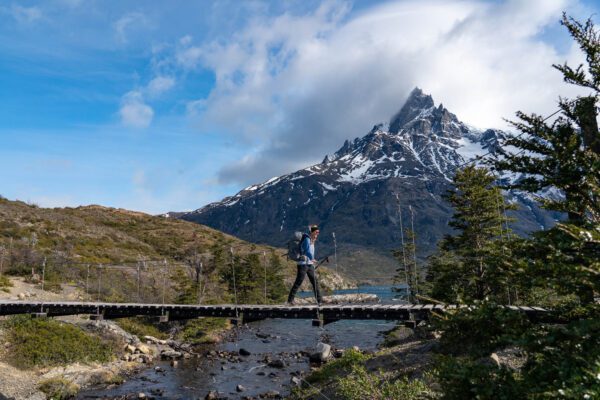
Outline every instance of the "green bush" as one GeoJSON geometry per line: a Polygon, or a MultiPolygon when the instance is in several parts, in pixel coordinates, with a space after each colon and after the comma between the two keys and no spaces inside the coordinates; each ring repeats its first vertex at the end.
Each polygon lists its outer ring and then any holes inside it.
{"type": "Polygon", "coordinates": [[[4,291],[5,292],[9,292],[9,287],[12,287],[13,285],[9,278],[5,275],[0,275],[0,290],[4,291]]]}
{"type": "Polygon", "coordinates": [[[522,313],[509,310],[488,302],[484,302],[467,309],[461,309],[450,315],[445,319],[436,321],[437,329],[444,332],[440,340],[440,350],[447,354],[459,355],[468,354],[475,358],[487,356],[497,349],[513,344],[515,337],[529,329],[531,325],[527,319],[522,313]]]}
{"type": "Polygon", "coordinates": [[[441,356],[436,363],[436,377],[441,389],[442,399],[457,400],[467,399],[494,400],[508,400],[524,398],[522,394],[522,383],[516,374],[504,367],[499,367],[479,361],[475,361],[467,357],[457,357],[441,356]]]}
{"type": "Polygon", "coordinates": [[[155,337],[159,339],[168,339],[168,334],[160,329],[158,323],[151,322],[149,318],[141,317],[132,317],[130,318],[121,318],[116,320],[117,325],[127,332],[131,334],[135,335],[141,338],[145,336],[151,336],[155,337]]]}
{"type": "Polygon", "coordinates": [[[39,384],[38,388],[47,395],[49,399],[53,400],[57,400],[68,399],[74,397],[77,393],[80,387],[76,384],[63,378],[58,377],[56,378],[51,378],[43,381],[39,384]]]}
{"type": "Polygon", "coordinates": [[[335,377],[340,372],[351,370],[353,366],[363,365],[371,356],[362,353],[352,349],[350,349],[345,352],[341,358],[332,361],[324,365],[324,366],[307,377],[307,381],[311,383],[322,382],[335,377]]]}
{"type": "Polygon", "coordinates": [[[43,367],[61,365],[77,362],[109,362],[112,358],[114,343],[103,340],[97,336],[86,333],[78,327],[50,319],[40,318],[33,318],[21,315],[13,317],[3,322],[2,327],[7,331],[7,341],[12,344],[9,348],[9,362],[19,368],[43,367]]]}
{"type": "Polygon", "coordinates": [[[228,327],[228,321],[224,318],[215,318],[210,317],[206,318],[193,319],[186,321],[183,330],[179,333],[178,338],[186,342],[193,344],[203,344],[214,343],[215,339],[213,333],[224,330],[228,327]]]}
{"type": "Polygon", "coordinates": [[[338,378],[336,394],[340,395],[343,399],[352,400],[361,400],[365,399],[382,400],[413,400],[424,399],[430,392],[426,384],[419,380],[409,380],[406,376],[395,380],[387,379],[381,374],[369,373],[364,366],[354,365],[350,373],[344,377],[338,378]]]}

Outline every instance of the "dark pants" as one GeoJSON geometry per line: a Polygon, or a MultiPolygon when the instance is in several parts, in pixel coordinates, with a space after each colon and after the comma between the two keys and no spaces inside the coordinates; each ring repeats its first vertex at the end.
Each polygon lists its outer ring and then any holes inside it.
{"type": "Polygon", "coordinates": [[[318,302],[321,303],[322,299],[321,294],[319,290],[318,284],[316,280],[314,268],[310,265],[297,265],[297,274],[296,279],[290,292],[288,298],[288,303],[293,301],[298,290],[302,284],[306,275],[307,275],[311,283],[318,302]]]}

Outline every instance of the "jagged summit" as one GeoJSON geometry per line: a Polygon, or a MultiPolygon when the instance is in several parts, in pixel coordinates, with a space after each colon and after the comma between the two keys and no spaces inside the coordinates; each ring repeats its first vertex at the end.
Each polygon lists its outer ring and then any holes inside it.
{"type": "Polygon", "coordinates": [[[390,122],[389,132],[394,133],[398,133],[405,124],[416,118],[424,111],[434,107],[434,102],[432,96],[424,94],[420,88],[415,87],[410,94],[400,111],[393,116],[390,122]]]}

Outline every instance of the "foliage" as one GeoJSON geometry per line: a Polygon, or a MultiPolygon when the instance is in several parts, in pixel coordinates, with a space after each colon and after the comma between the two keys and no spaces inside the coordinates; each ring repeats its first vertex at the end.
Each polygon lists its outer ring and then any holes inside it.
{"type": "Polygon", "coordinates": [[[406,377],[394,380],[384,377],[382,373],[369,373],[364,366],[358,365],[353,365],[350,374],[337,379],[337,387],[336,394],[339,394],[343,399],[352,400],[361,400],[365,399],[380,400],[411,400],[424,399],[430,392],[426,384],[417,379],[411,380],[406,377]]]}
{"type": "Polygon", "coordinates": [[[311,383],[326,381],[335,377],[336,373],[349,370],[354,366],[363,365],[371,356],[362,353],[353,349],[347,349],[341,358],[331,361],[307,377],[307,381],[311,383]]]}
{"type": "Polygon", "coordinates": [[[485,169],[473,166],[468,166],[457,172],[453,180],[454,188],[445,197],[456,210],[449,224],[456,229],[456,234],[446,236],[439,245],[440,251],[429,260],[428,280],[432,283],[431,296],[436,299],[448,302],[469,302],[491,298],[504,302],[507,296],[512,265],[510,261],[510,250],[507,245],[509,232],[503,210],[512,208],[504,199],[499,188],[494,185],[495,178],[485,169]]]}
{"type": "Polygon", "coordinates": [[[43,392],[47,395],[49,399],[56,400],[60,400],[72,398],[76,395],[79,390],[79,386],[71,381],[61,377],[56,377],[54,378],[46,379],[40,382],[38,389],[43,392]]]}
{"type": "Polygon", "coordinates": [[[153,322],[148,317],[131,317],[129,318],[120,318],[115,320],[116,324],[128,333],[135,335],[142,339],[145,336],[152,336],[160,339],[164,339],[168,338],[168,333],[163,331],[161,327],[164,329],[164,324],[153,322]]]}
{"type": "Polygon", "coordinates": [[[28,316],[15,316],[3,322],[2,326],[7,332],[7,341],[12,344],[9,349],[9,362],[20,368],[42,367],[69,364],[75,362],[107,362],[111,360],[113,352],[113,343],[103,340],[96,336],[86,333],[77,327],[50,319],[38,318],[32,318],[28,316]]]}
{"type": "Polygon", "coordinates": [[[0,290],[7,292],[9,292],[9,288],[13,286],[13,285],[9,278],[5,275],[0,274],[0,290]]]}
{"type": "Polygon", "coordinates": [[[195,344],[195,345],[202,344],[213,343],[217,340],[213,333],[221,331],[227,328],[229,324],[227,319],[223,318],[216,318],[208,317],[204,318],[194,319],[186,321],[182,331],[178,333],[178,338],[188,343],[195,344]]]}
{"type": "Polygon", "coordinates": [[[522,313],[502,308],[488,302],[484,302],[475,305],[471,308],[458,310],[446,318],[435,321],[436,328],[444,332],[440,340],[440,350],[445,353],[456,355],[469,355],[475,358],[487,356],[496,350],[511,345],[515,345],[514,339],[531,328],[531,324],[522,313]]]}
{"type": "Polygon", "coordinates": [[[474,399],[487,400],[503,400],[522,399],[522,383],[517,380],[517,376],[507,368],[497,366],[467,357],[458,357],[440,356],[436,363],[436,377],[441,388],[442,398],[452,400],[474,399]]]}
{"type": "Polygon", "coordinates": [[[222,281],[228,285],[229,292],[233,297],[237,296],[237,303],[256,304],[265,303],[265,286],[267,291],[267,302],[279,302],[283,300],[286,294],[286,288],[283,281],[282,268],[282,263],[276,255],[272,253],[268,262],[265,252],[261,258],[258,253],[251,253],[244,256],[236,255],[232,257],[228,267],[223,268],[221,272],[222,281]]]}
{"type": "Polygon", "coordinates": [[[540,294],[551,294],[547,302],[556,305],[556,313],[567,322],[560,324],[532,324],[526,329],[527,325],[511,320],[484,304],[476,307],[471,316],[458,313],[447,320],[442,342],[459,347],[463,354],[459,357],[442,357],[438,363],[438,379],[445,399],[478,398],[484,399],[541,398],[582,399],[600,398],[600,306],[595,299],[600,287],[600,137],[597,124],[597,105],[600,94],[600,34],[589,19],[584,25],[563,15],[562,22],[586,55],[587,72],[582,65],[574,69],[567,65],[555,66],[562,73],[566,82],[591,90],[590,95],[571,100],[562,98],[559,103],[561,116],[548,125],[541,116],[517,113],[519,121],[512,124],[523,133],[505,140],[504,149],[517,148],[517,152],[504,151],[501,159],[495,161],[496,168],[521,174],[522,178],[507,186],[537,195],[541,190],[561,195],[541,200],[546,208],[567,213],[567,218],[548,231],[536,232],[532,237],[511,244],[511,256],[529,281],[528,291],[524,297],[529,300],[539,298],[540,294]],[[496,348],[508,344],[518,345],[528,358],[526,362],[518,371],[483,363],[481,359],[496,348]],[[482,329],[487,322],[488,330],[482,329]]]}

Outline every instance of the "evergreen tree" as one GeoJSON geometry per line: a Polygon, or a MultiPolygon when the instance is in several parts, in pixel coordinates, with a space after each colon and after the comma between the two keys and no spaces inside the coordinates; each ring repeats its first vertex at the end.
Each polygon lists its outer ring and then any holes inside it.
{"type": "Polygon", "coordinates": [[[273,251],[270,255],[267,267],[267,301],[275,303],[282,302],[286,297],[288,293],[288,289],[285,285],[283,275],[284,277],[283,270],[285,268],[279,257],[273,251]]]}
{"type": "Polygon", "coordinates": [[[551,288],[562,302],[554,304],[556,313],[566,321],[561,324],[525,324],[519,320],[510,321],[504,310],[484,304],[471,312],[461,312],[447,320],[445,336],[454,337],[454,342],[468,343],[475,342],[488,344],[484,352],[467,351],[458,357],[447,357],[438,366],[438,376],[445,399],[471,398],[523,398],[600,399],[600,306],[596,299],[600,286],[600,137],[597,124],[597,106],[600,93],[600,34],[589,19],[584,25],[563,15],[562,24],[567,28],[586,56],[587,72],[582,65],[574,69],[565,64],[553,66],[563,73],[565,81],[590,90],[589,95],[574,100],[560,99],[561,116],[549,125],[541,116],[516,113],[519,120],[513,124],[523,135],[509,138],[503,145],[517,147],[517,152],[504,151],[502,159],[495,163],[498,169],[523,174],[523,178],[509,186],[537,195],[542,191],[553,191],[562,195],[540,200],[546,208],[566,212],[566,219],[547,231],[541,231],[514,246],[512,258],[524,266],[524,271],[534,285],[546,291],[551,288]],[[519,372],[482,364],[476,360],[506,345],[519,346],[528,358],[519,372]],[[499,328],[492,333],[479,329],[469,329],[483,324],[499,328]]]}
{"type": "Polygon", "coordinates": [[[515,207],[506,203],[499,188],[494,185],[495,178],[484,168],[468,166],[456,173],[453,181],[454,187],[445,197],[456,210],[449,224],[457,232],[453,235],[447,235],[439,244],[439,252],[430,258],[428,273],[428,280],[432,283],[431,296],[436,299],[448,302],[471,302],[475,300],[483,300],[490,296],[501,301],[505,300],[508,287],[508,276],[510,268],[510,259],[506,242],[509,232],[505,226],[506,218],[502,211],[515,207]]]}

